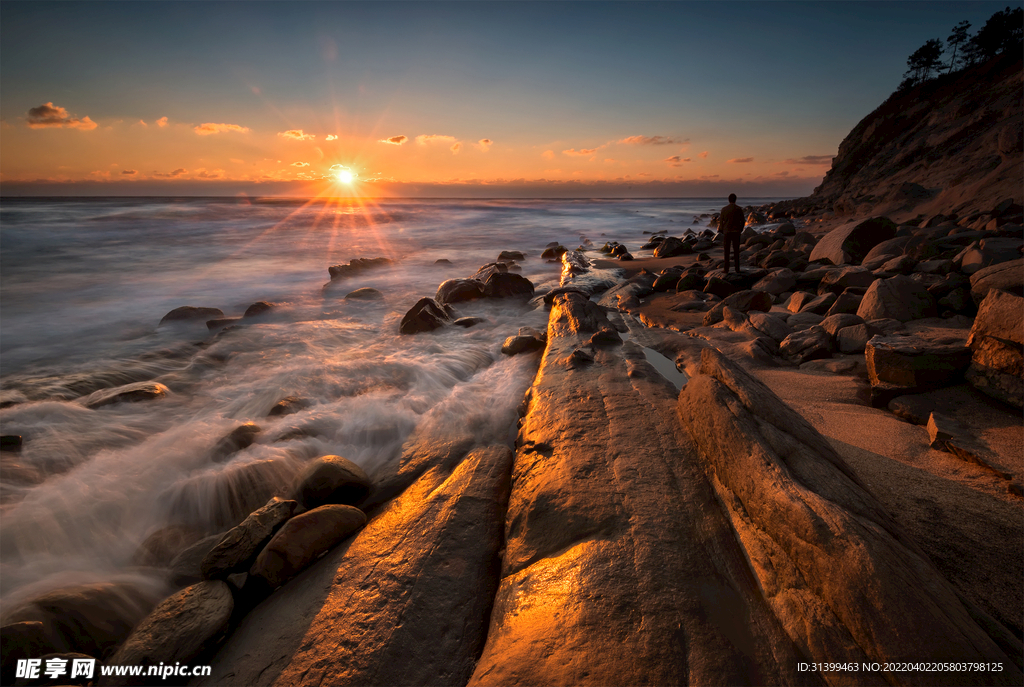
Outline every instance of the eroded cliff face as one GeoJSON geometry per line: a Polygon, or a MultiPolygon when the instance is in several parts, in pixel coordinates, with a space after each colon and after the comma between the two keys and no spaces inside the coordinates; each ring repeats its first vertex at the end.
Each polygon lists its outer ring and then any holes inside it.
{"type": "Polygon", "coordinates": [[[957,214],[962,219],[976,213],[986,213],[1006,198],[1020,203],[1024,176],[1022,132],[1024,117],[1021,94],[1024,77],[1020,55],[1006,55],[966,70],[894,94],[859,123],[843,141],[829,171],[810,197],[793,202],[794,206],[845,215],[881,213],[898,220],[936,213],[957,214]]]}

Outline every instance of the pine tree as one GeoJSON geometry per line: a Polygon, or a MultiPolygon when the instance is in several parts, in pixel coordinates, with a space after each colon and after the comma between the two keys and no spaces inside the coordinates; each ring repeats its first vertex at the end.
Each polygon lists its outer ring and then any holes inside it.
{"type": "Polygon", "coordinates": [[[956,69],[958,64],[962,66],[966,66],[965,60],[962,54],[958,56],[958,48],[966,43],[969,39],[969,30],[971,26],[969,21],[963,20],[953,28],[951,33],[947,40],[947,46],[952,49],[952,53],[947,71],[947,74],[956,69]]]}
{"type": "Polygon", "coordinates": [[[942,66],[941,56],[943,52],[942,41],[938,39],[930,39],[907,59],[908,70],[904,75],[904,83],[915,84],[920,83],[931,78],[933,72],[937,72],[942,66]]]}
{"type": "Polygon", "coordinates": [[[1007,7],[1003,11],[993,14],[975,36],[969,41],[971,56],[977,61],[985,60],[1006,52],[1020,51],[1024,42],[1024,9],[1018,7],[1014,9],[1007,7]]]}

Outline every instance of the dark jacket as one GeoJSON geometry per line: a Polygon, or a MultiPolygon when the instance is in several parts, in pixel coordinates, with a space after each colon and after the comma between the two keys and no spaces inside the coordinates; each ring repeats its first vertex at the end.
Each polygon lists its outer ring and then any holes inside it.
{"type": "Polygon", "coordinates": [[[743,229],[745,224],[745,220],[742,208],[734,203],[730,204],[722,208],[719,219],[719,228],[722,233],[740,233],[743,229]]]}

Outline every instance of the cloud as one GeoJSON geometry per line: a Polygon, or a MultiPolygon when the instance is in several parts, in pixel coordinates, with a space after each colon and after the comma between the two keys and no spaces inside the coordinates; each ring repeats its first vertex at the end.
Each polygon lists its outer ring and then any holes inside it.
{"type": "Polygon", "coordinates": [[[483,152],[487,152],[494,142],[489,139],[484,138],[479,140],[475,145],[477,148],[483,152]]]}
{"type": "Polygon", "coordinates": [[[132,176],[137,174],[137,170],[132,170],[126,169],[121,172],[121,175],[125,175],[132,176]]]}
{"type": "Polygon", "coordinates": [[[776,175],[774,176],[785,177],[791,174],[787,171],[783,171],[776,173],[776,175]]]}
{"type": "Polygon", "coordinates": [[[592,149],[582,149],[578,151],[574,149],[563,150],[562,153],[566,155],[573,156],[586,156],[593,155],[600,148],[594,148],[592,149]]]}
{"type": "Polygon", "coordinates": [[[436,142],[448,144],[449,143],[456,143],[457,141],[456,137],[445,135],[418,135],[415,140],[418,144],[423,145],[436,142]]]}
{"type": "Polygon", "coordinates": [[[555,158],[555,154],[553,150],[547,150],[542,153],[542,157],[546,159],[551,160],[555,158]]]}
{"type": "Polygon", "coordinates": [[[405,143],[408,139],[405,135],[400,135],[378,140],[381,143],[396,145],[401,145],[405,143]]]}
{"type": "Polygon", "coordinates": [[[805,156],[801,158],[792,159],[788,159],[783,162],[786,164],[798,164],[821,165],[830,165],[834,157],[833,155],[819,155],[815,156],[805,156]]]}
{"type": "Polygon", "coordinates": [[[110,179],[110,171],[104,171],[98,170],[90,173],[91,176],[102,179],[110,179]]]}
{"type": "Polygon", "coordinates": [[[291,163],[291,166],[302,168],[303,167],[309,167],[310,165],[309,163],[299,161],[301,162],[297,162],[291,163]]]}
{"type": "Polygon", "coordinates": [[[727,163],[749,163],[754,161],[754,158],[750,157],[744,158],[736,158],[728,160],[727,159],[727,163]]]}
{"type": "Polygon", "coordinates": [[[290,130],[278,133],[277,135],[283,138],[300,141],[313,140],[316,136],[312,134],[305,134],[303,130],[299,129],[300,130],[290,130]]]}
{"type": "Polygon", "coordinates": [[[195,177],[201,179],[218,179],[222,178],[223,174],[223,170],[219,169],[209,172],[204,169],[200,169],[195,173],[195,177]]]}
{"type": "Polygon", "coordinates": [[[703,151],[697,156],[703,159],[706,159],[708,156],[708,151],[703,151]]]}
{"type": "Polygon", "coordinates": [[[156,121],[157,126],[162,128],[167,126],[168,124],[168,117],[165,116],[160,118],[156,121]]]}
{"type": "Polygon", "coordinates": [[[331,134],[326,135],[326,141],[330,141],[337,140],[339,136],[331,134]]]}
{"type": "Polygon", "coordinates": [[[664,162],[668,163],[670,166],[677,167],[682,166],[682,164],[691,162],[691,158],[682,158],[678,156],[672,156],[665,159],[664,162]]]}
{"type": "Polygon", "coordinates": [[[148,127],[148,125],[144,120],[140,119],[137,123],[140,125],[144,127],[148,127]]]}
{"type": "Polygon", "coordinates": [[[93,130],[98,125],[87,116],[80,119],[69,114],[65,108],[56,106],[50,101],[40,106],[29,109],[26,117],[29,128],[70,128],[82,130],[93,130]]]}
{"type": "Polygon", "coordinates": [[[455,142],[450,148],[453,154],[458,154],[460,151],[462,147],[462,143],[460,142],[455,142]]]}
{"type": "Polygon", "coordinates": [[[637,145],[657,145],[680,144],[688,144],[690,139],[682,139],[674,137],[657,135],[655,136],[647,136],[637,135],[621,139],[616,142],[620,144],[637,145]]]}
{"type": "Polygon", "coordinates": [[[183,168],[178,168],[169,173],[165,173],[153,172],[152,176],[159,178],[173,178],[181,176],[188,172],[183,168]]]}
{"type": "Polygon", "coordinates": [[[204,123],[193,128],[196,134],[201,135],[209,135],[227,132],[247,133],[251,130],[249,128],[234,124],[218,123],[204,123]]]}

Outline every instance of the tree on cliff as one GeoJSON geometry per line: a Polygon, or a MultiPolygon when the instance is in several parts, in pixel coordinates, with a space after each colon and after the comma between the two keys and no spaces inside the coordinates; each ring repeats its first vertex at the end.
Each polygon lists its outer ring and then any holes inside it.
{"type": "Polygon", "coordinates": [[[1024,45],[1024,9],[1006,7],[1003,11],[993,14],[975,36],[972,37],[965,47],[965,55],[970,65],[994,57],[999,54],[1015,51],[1019,53],[1024,45]]]}
{"type": "Polygon", "coordinates": [[[950,59],[947,74],[952,72],[958,66],[963,67],[967,65],[967,61],[962,51],[958,56],[958,48],[966,44],[969,40],[969,30],[971,26],[969,21],[963,20],[953,28],[951,33],[947,40],[947,46],[952,49],[952,55],[950,59]]]}
{"type": "Polygon", "coordinates": [[[943,66],[941,60],[943,49],[941,39],[930,39],[907,59],[908,70],[904,75],[904,80],[900,88],[920,83],[930,78],[933,72],[937,72],[943,66]]]}

